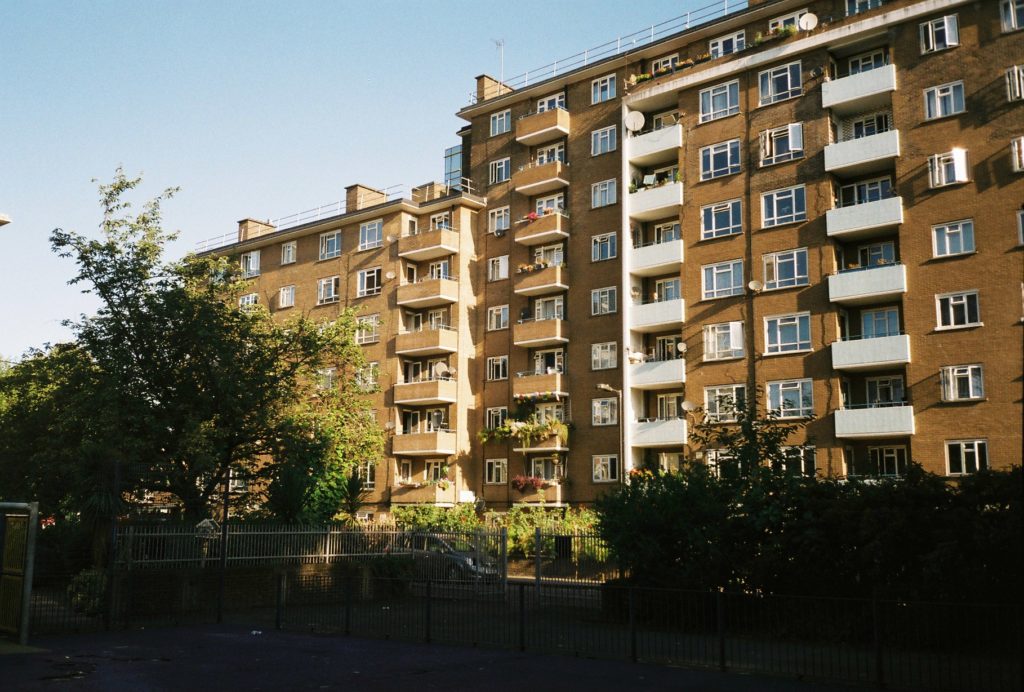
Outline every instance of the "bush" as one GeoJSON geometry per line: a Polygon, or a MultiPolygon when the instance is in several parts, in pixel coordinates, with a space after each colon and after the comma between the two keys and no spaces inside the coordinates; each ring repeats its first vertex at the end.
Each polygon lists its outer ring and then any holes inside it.
{"type": "Polygon", "coordinates": [[[98,615],[104,611],[104,605],[107,579],[105,574],[102,570],[94,569],[86,569],[74,576],[66,589],[73,609],[77,612],[87,615],[98,615]]]}
{"type": "Polygon", "coordinates": [[[451,508],[447,508],[428,505],[414,505],[403,507],[394,507],[393,512],[396,525],[401,530],[445,532],[468,532],[477,530],[483,525],[475,510],[474,506],[470,504],[460,504],[451,508]]]}

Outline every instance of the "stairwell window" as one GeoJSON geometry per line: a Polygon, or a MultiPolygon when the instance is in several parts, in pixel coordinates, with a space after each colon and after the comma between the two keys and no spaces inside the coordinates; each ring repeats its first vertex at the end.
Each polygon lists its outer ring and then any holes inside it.
{"type": "Polygon", "coordinates": [[[1024,100],[1024,65],[1016,65],[1009,68],[1006,72],[1007,97],[1009,102],[1024,100]]]}
{"type": "Polygon", "coordinates": [[[500,407],[492,407],[486,409],[486,427],[491,429],[499,427],[505,424],[508,418],[508,409],[505,405],[500,407]]]}
{"type": "Polygon", "coordinates": [[[615,126],[610,126],[592,132],[591,151],[592,156],[594,156],[615,151],[617,147],[617,131],[615,126]]]}
{"type": "Polygon", "coordinates": [[[931,20],[920,24],[920,41],[922,54],[936,52],[959,45],[958,22],[957,15],[950,15],[931,20]]]}
{"type": "Polygon", "coordinates": [[[1024,172],[1024,137],[1018,137],[1011,140],[1010,152],[1012,160],[1012,167],[1015,172],[1024,172]]]}
{"type": "Polygon", "coordinates": [[[242,253],[240,257],[241,270],[243,278],[251,278],[260,275],[260,250],[253,250],[253,251],[242,253]]]}
{"type": "Polygon", "coordinates": [[[380,294],[382,289],[381,274],[381,267],[359,271],[357,277],[357,297],[362,297],[376,295],[380,294]]]}
{"type": "Polygon", "coordinates": [[[799,286],[804,286],[809,284],[807,247],[763,255],[764,281],[764,290],[771,290],[799,286]]]}
{"type": "Polygon", "coordinates": [[[257,305],[259,301],[259,297],[257,293],[251,293],[240,296],[239,301],[239,308],[250,308],[257,305]]]}
{"type": "Polygon", "coordinates": [[[955,440],[946,442],[947,472],[952,476],[969,475],[988,468],[987,440],[955,440]]]}
{"type": "Polygon", "coordinates": [[[617,237],[615,233],[597,235],[592,237],[592,262],[614,259],[617,255],[617,237]]]}
{"type": "Polygon", "coordinates": [[[490,210],[488,214],[488,231],[495,234],[506,231],[510,228],[510,208],[507,206],[496,209],[490,210]]]}
{"type": "Polygon", "coordinates": [[[983,369],[981,364],[949,366],[940,369],[940,382],[943,401],[950,402],[977,400],[984,398],[983,369]]]}
{"type": "Polygon", "coordinates": [[[380,315],[378,314],[357,317],[355,335],[357,344],[368,344],[380,342],[380,315]]]}
{"type": "Polygon", "coordinates": [[[969,173],[967,157],[967,150],[960,148],[954,148],[950,152],[929,156],[929,178],[931,188],[937,188],[955,184],[969,182],[969,173]]]}
{"type": "Polygon", "coordinates": [[[739,112],[739,84],[737,80],[728,83],[719,85],[700,91],[700,110],[699,121],[702,123],[734,115],[739,112]]]}
{"type": "Polygon", "coordinates": [[[700,179],[703,181],[738,173],[741,167],[740,158],[740,145],[739,138],[705,147],[700,150],[701,160],[700,179]]]}
{"type": "Polygon", "coordinates": [[[968,291],[964,292],[936,295],[937,323],[937,329],[951,329],[977,326],[981,326],[978,291],[968,291]]]}
{"type": "Polygon", "coordinates": [[[282,243],[281,248],[281,265],[287,265],[296,262],[296,258],[297,254],[296,249],[296,241],[289,241],[291,242],[282,243]]]}
{"type": "Polygon", "coordinates": [[[608,398],[600,398],[592,400],[592,426],[602,426],[617,425],[618,421],[618,409],[617,398],[612,397],[608,398]]]}
{"type": "Polygon", "coordinates": [[[742,410],[745,406],[746,386],[741,384],[718,385],[704,388],[705,407],[705,415],[708,421],[714,423],[733,422],[737,421],[737,412],[742,410]]]}
{"type": "Polygon", "coordinates": [[[596,104],[608,101],[614,99],[616,95],[616,76],[613,74],[592,81],[592,104],[596,104]]]}
{"type": "Polygon", "coordinates": [[[761,72],[759,76],[760,93],[759,98],[759,105],[763,106],[802,95],[801,63],[799,61],[761,72]]]}
{"type": "Polygon", "coordinates": [[[487,459],[485,462],[485,483],[489,485],[504,485],[507,481],[507,459],[487,459]]]}
{"type": "Polygon", "coordinates": [[[1002,0],[1000,7],[1001,9],[1001,21],[1003,32],[1015,31],[1024,28],[1024,0],[1002,0]]]}
{"type": "Polygon", "coordinates": [[[592,184],[591,188],[592,196],[592,208],[597,208],[611,205],[616,203],[617,199],[616,179],[611,179],[592,184]]]}
{"type": "Polygon", "coordinates": [[[381,247],[383,242],[383,221],[380,219],[360,224],[359,235],[359,243],[358,247],[359,251],[377,248],[381,247]]]}
{"type": "Polygon", "coordinates": [[[702,299],[707,300],[743,294],[743,260],[731,260],[731,261],[702,266],[702,299]]]}
{"type": "Polygon", "coordinates": [[[592,343],[592,370],[614,369],[617,365],[617,342],[592,343]]]}
{"type": "Polygon", "coordinates": [[[932,226],[933,242],[933,257],[943,257],[973,253],[975,249],[973,226],[973,220],[964,220],[932,226]]]}
{"type": "Polygon", "coordinates": [[[508,328],[509,316],[509,305],[502,305],[488,308],[487,317],[487,329],[490,331],[499,330],[508,328]]]}
{"type": "Polygon", "coordinates": [[[804,313],[765,317],[765,354],[777,354],[807,351],[811,350],[810,331],[810,313],[804,313]]]}
{"type": "Polygon", "coordinates": [[[596,316],[610,314],[617,312],[617,287],[612,287],[591,290],[591,315],[596,316]]]}
{"type": "Polygon", "coordinates": [[[333,258],[339,256],[341,252],[341,235],[339,230],[333,232],[325,233],[320,235],[319,250],[319,259],[324,260],[333,258]]]}
{"type": "Polygon", "coordinates": [[[965,111],[964,87],[962,80],[929,88],[924,91],[925,111],[926,121],[951,116],[965,111]]]}
{"type": "Polygon", "coordinates": [[[703,361],[709,361],[739,358],[744,356],[744,332],[743,321],[733,321],[717,324],[705,325],[703,329],[704,352],[703,361]]]}
{"type": "Polygon", "coordinates": [[[281,288],[279,291],[278,302],[278,309],[293,307],[295,303],[295,285],[290,285],[281,288]]]}
{"type": "Polygon", "coordinates": [[[489,258],[487,266],[487,277],[488,281],[494,281],[508,279],[508,255],[503,255],[498,257],[489,258]]]}
{"type": "Polygon", "coordinates": [[[782,418],[804,418],[813,415],[813,392],[811,379],[803,379],[799,380],[768,382],[768,410],[782,418]]]}
{"type": "Polygon", "coordinates": [[[508,355],[488,357],[487,362],[487,379],[490,381],[508,380],[508,355]]]}
{"type": "Polygon", "coordinates": [[[511,130],[511,111],[508,109],[497,113],[491,114],[490,119],[490,136],[494,136],[506,133],[511,130]]]}
{"type": "Polygon", "coordinates": [[[491,185],[501,183],[509,180],[511,175],[511,166],[509,156],[489,163],[489,182],[491,185]]]}
{"type": "Polygon", "coordinates": [[[794,187],[772,191],[762,194],[762,227],[767,228],[806,220],[806,206],[805,189],[803,185],[794,187]]]}
{"type": "Polygon", "coordinates": [[[705,206],[701,208],[701,239],[704,240],[741,233],[742,231],[741,200],[737,199],[705,206]]]}
{"type": "Polygon", "coordinates": [[[592,478],[595,483],[617,482],[618,478],[618,455],[596,455],[592,457],[592,478]]]}
{"type": "Polygon", "coordinates": [[[760,150],[761,154],[760,163],[762,167],[803,157],[802,123],[793,123],[785,126],[765,131],[760,133],[760,150]]]}
{"type": "Polygon", "coordinates": [[[317,304],[320,305],[338,302],[339,298],[340,282],[340,276],[332,276],[334,277],[323,278],[318,280],[317,295],[317,304]]]}

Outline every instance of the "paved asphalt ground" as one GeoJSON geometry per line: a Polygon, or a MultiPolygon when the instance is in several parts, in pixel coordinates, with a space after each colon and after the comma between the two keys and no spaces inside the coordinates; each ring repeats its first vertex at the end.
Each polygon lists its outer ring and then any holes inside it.
{"type": "Polygon", "coordinates": [[[674,690],[686,692],[851,692],[858,687],[805,683],[794,680],[609,661],[550,656],[504,651],[323,636],[209,625],[42,638],[28,649],[0,641],[0,690],[14,692],[37,690],[115,691],[186,690],[328,690],[365,691],[478,690],[485,692],[563,690],[601,691],[674,690]]]}

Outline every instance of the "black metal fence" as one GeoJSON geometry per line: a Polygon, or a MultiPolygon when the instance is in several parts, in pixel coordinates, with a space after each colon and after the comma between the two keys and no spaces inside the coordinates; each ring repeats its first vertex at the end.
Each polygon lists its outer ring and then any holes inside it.
{"type": "MultiPolygon", "coordinates": [[[[1020,606],[879,601],[640,588],[617,584],[590,585],[552,582],[505,582],[468,574],[440,579],[417,575],[389,576],[369,563],[234,567],[224,574],[223,620],[249,626],[376,638],[482,646],[772,674],[909,689],[938,690],[1019,690],[1022,683],[1020,606]]],[[[66,582],[37,583],[33,605],[33,634],[215,621],[218,617],[219,569],[197,568],[98,572],[66,582]]]]}

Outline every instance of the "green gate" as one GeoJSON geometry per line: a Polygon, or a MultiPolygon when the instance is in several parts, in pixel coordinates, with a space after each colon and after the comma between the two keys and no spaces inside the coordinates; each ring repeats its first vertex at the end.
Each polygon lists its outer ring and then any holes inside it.
{"type": "Polygon", "coordinates": [[[29,607],[31,595],[36,536],[38,523],[38,503],[0,503],[0,634],[15,634],[21,644],[27,644],[29,624],[29,607]]]}

